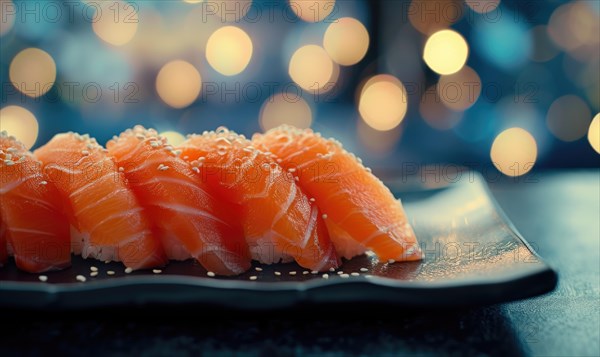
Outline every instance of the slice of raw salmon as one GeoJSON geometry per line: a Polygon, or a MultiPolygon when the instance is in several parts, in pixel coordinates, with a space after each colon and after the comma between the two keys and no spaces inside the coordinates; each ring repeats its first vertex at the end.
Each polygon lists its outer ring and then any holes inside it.
{"type": "Polygon", "coordinates": [[[5,261],[9,249],[13,254],[17,265],[20,269],[33,273],[62,269],[70,265],[70,249],[69,226],[68,220],[62,213],[61,200],[58,192],[41,171],[41,163],[19,142],[13,136],[9,136],[3,131],[0,135],[0,215],[2,224],[0,230],[0,261],[5,261]]]}
{"type": "Polygon", "coordinates": [[[344,150],[341,144],[333,139],[326,139],[309,129],[303,130],[288,126],[283,126],[271,130],[262,135],[258,134],[253,137],[253,142],[257,148],[272,152],[286,169],[296,170],[300,185],[310,196],[315,198],[318,206],[325,215],[331,238],[340,256],[350,258],[369,249],[376,253],[381,260],[393,259],[397,261],[421,260],[422,254],[415,235],[409,223],[401,203],[393,195],[387,187],[366,168],[362,164],[354,155],[344,150]]]}
{"type": "Polygon", "coordinates": [[[179,157],[179,153],[168,144],[166,138],[159,136],[156,131],[137,126],[124,132],[107,143],[108,151],[123,169],[136,195],[156,226],[157,231],[169,258],[181,260],[191,257],[195,258],[208,270],[221,275],[233,275],[242,273],[250,268],[250,256],[241,228],[232,214],[229,205],[213,196],[207,187],[194,172],[190,164],[179,157]]]}
{"type": "Polygon", "coordinates": [[[179,149],[182,157],[190,162],[199,176],[214,192],[240,207],[242,225],[253,259],[269,264],[287,260],[291,256],[300,266],[316,271],[320,271],[338,267],[339,261],[318,208],[302,191],[297,185],[292,174],[282,169],[271,157],[271,153],[264,153],[254,148],[248,139],[224,128],[220,128],[215,132],[206,132],[201,135],[190,135],[179,149]]]}
{"type": "Polygon", "coordinates": [[[35,151],[35,155],[43,162],[45,172],[53,184],[57,187],[68,206],[68,211],[74,231],[72,235],[73,250],[77,253],[81,253],[84,258],[91,257],[101,260],[121,261],[128,267],[135,269],[149,268],[164,265],[167,261],[161,243],[154,237],[148,218],[127,184],[124,174],[119,172],[115,163],[106,153],[105,149],[98,145],[95,139],[74,133],[57,134],[50,142],[35,151]]]}

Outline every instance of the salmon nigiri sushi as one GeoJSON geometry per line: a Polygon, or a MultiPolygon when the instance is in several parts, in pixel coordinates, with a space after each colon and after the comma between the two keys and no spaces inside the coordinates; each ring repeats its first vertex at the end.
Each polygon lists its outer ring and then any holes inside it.
{"type": "Polygon", "coordinates": [[[215,132],[206,132],[201,135],[190,135],[179,149],[183,158],[190,161],[196,172],[210,188],[240,208],[242,225],[253,259],[268,264],[285,261],[291,256],[300,266],[316,271],[320,271],[338,267],[339,261],[318,208],[310,200],[297,185],[291,173],[283,170],[271,157],[269,153],[264,153],[254,148],[248,139],[224,128],[220,128],[215,132]]]}
{"type": "Polygon", "coordinates": [[[60,192],[63,200],[66,204],[73,229],[72,243],[75,253],[80,253],[85,258],[90,257],[102,260],[122,261],[128,268],[141,269],[165,265],[167,261],[161,244],[154,236],[147,216],[130,189],[122,172],[119,172],[115,163],[95,140],[87,135],[81,135],[74,133],[57,134],[50,142],[35,151],[35,156],[42,161],[45,173],[60,192]]]}
{"type": "Polygon", "coordinates": [[[327,139],[309,129],[303,130],[288,126],[284,126],[270,130],[264,134],[257,134],[252,139],[256,147],[273,153],[284,168],[296,171],[300,186],[312,197],[316,198],[316,203],[327,218],[326,222],[330,235],[339,255],[349,259],[370,249],[382,260],[410,261],[422,259],[422,254],[415,235],[409,223],[401,203],[382,182],[353,155],[344,150],[340,143],[332,139],[327,139]]]}
{"type": "Polygon", "coordinates": [[[207,186],[194,172],[190,164],[179,157],[179,153],[168,144],[166,138],[159,136],[155,130],[147,130],[141,126],[137,126],[124,132],[107,143],[108,153],[114,157],[130,182],[133,190],[153,222],[169,258],[179,260],[194,258],[206,269],[220,275],[237,275],[250,268],[250,255],[241,228],[232,214],[230,206],[213,195],[207,186]]]}
{"type": "Polygon", "coordinates": [[[7,252],[11,251],[19,268],[28,272],[35,273],[61,269],[69,266],[71,259],[70,236],[68,219],[62,214],[61,202],[59,193],[41,170],[41,163],[19,142],[13,137],[2,131],[0,135],[0,223],[0,263],[6,259],[7,252]]]}

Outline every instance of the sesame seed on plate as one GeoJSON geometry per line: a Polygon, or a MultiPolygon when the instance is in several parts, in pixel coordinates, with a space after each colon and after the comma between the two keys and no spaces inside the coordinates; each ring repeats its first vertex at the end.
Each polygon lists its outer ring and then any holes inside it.
{"type": "Polygon", "coordinates": [[[214,272],[210,271],[208,271],[207,274],[207,276],[211,277],[215,277],[216,275],[214,272]]]}
{"type": "Polygon", "coordinates": [[[257,280],[257,276],[250,276],[249,279],[252,280],[257,280]]]}
{"type": "Polygon", "coordinates": [[[340,277],[343,278],[348,278],[351,276],[348,274],[341,274],[340,277]]]}
{"type": "Polygon", "coordinates": [[[353,272],[352,271],[351,276],[358,276],[361,275],[357,272],[353,272]]]}
{"type": "Polygon", "coordinates": [[[133,272],[133,269],[131,267],[127,267],[124,272],[127,274],[129,274],[133,272]]]}
{"type": "Polygon", "coordinates": [[[367,275],[369,274],[363,276],[366,278],[371,278],[374,276],[372,275],[367,275]]]}
{"type": "Polygon", "coordinates": [[[258,272],[260,272],[264,270],[260,267],[255,267],[255,270],[258,272]]]}
{"type": "Polygon", "coordinates": [[[361,270],[359,271],[363,272],[367,272],[368,270],[368,269],[363,267],[359,269],[361,270]]]}
{"type": "Polygon", "coordinates": [[[324,279],[328,279],[329,277],[329,275],[327,274],[323,274],[322,277],[324,279]]]}
{"type": "Polygon", "coordinates": [[[303,273],[301,274],[305,275],[309,274],[309,271],[303,271],[303,273]]]}
{"type": "Polygon", "coordinates": [[[160,269],[154,269],[151,271],[155,274],[159,274],[162,273],[162,270],[160,269]]]}
{"type": "Polygon", "coordinates": [[[319,273],[318,271],[313,271],[315,270],[311,271],[311,274],[315,275],[319,273]]]}
{"type": "Polygon", "coordinates": [[[389,259],[388,262],[388,264],[394,264],[396,261],[393,259],[389,259]]]}
{"type": "Polygon", "coordinates": [[[336,269],[332,267],[330,268],[329,269],[330,272],[334,272],[335,270],[336,269]]]}
{"type": "Polygon", "coordinates": [[[110,276],[115,275],[115,272],[111,270],[109,270],[105,273],[107,273],[107,275],[112,275],[110,276]]]}
{"type": "Polygon", "coordinates": [[[98,268],[94,266],[91,266],[90,269],[92,272],[97,272],[98,270],[98,268]]]}
{"type": "Polygon", "coordinates": [[[77,275],[76,278],[77,281],[81,282],[85,282],[86,280],[86,278],[82,275],[77,275]]]}
{"type": "Polygon", "coordinates": [[[343,271],[339,271],[338,270],[337,275],[341,275],[345,273],[343,271]]]}
{"type": "Polygon", "coordinates": [[[277,271],[276,271],[273,273],[277,276],[280,276],[281,274],[281,272],[277,271]]]}
{"type": "Polygon", "coordinates": [[[93,271],[90,273],[90,277],[94,277],[98,276],[99,273],[97,271],[93,271]]]}
{"type": "Polygon", "coordinates": [[[40,281],[45,282],[49,279],[48,278],[46,275],[39,275],[38,278],[40,281]]]}
{"type": "Polygon", "coordinates": [[[296,271],[291,271],[290,270],[289,275],[296,275],[296,271]]]}

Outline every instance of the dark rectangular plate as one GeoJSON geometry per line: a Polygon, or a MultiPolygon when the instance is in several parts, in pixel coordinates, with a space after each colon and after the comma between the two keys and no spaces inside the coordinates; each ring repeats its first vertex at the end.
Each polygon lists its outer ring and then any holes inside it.
{"type": "Polygon", "coordinates": [[[366,255],[344,262],[340,270],[348,274],[359,272],[358,276],[343,277],[330,271],[326,280],[320,274],[313,274],[295,264],[279,264],[261,267],[262,271],[251,270],[237,277],[208,277],[205,270],[194,261],[172,262],[158,275],[148,270],[126,274],[120,263],[107,263],[74,257],[72,267],[63,271],[47,273],[48,282],[40,282],[37,275],[18,271],[12,261],[0,270],[0,306],[15,308],[67,309],[154,304],[209,304],[240,309],[268,309],[289,307],[301,303],[344,303],[351,302],[388,303],[409,306],[424,306],[439,307],[497,303],[530,297],[551,291],[557,284],[557,274],[539,258],[507,219],[490,194],[483,179],[476,174],[470,173],[455,183],[408,179],[396,177],[386,182],[395,194],[402,199],[425,255],[423,262],[397,263],[379,262],[375,256],[366,255]],[[93,265],[99,269],[98,277],[90,277],[90,269],[93,265]],[[78,282],[75,277],[79,274],[86,276],[87,282],[78,282]],[[114,275],[107,275],[108,270],[115,271],[114,275]]]}

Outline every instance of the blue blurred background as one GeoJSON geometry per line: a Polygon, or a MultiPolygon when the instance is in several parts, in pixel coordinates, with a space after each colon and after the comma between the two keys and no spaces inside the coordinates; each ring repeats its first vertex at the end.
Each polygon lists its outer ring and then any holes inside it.
{"type": "Polygon", "coordinates": [[[35,148],[63,130],[90,133],[103,143],[119,132],[138,123],[156,128],[176,143],[183,134],[226,126],[247,135],[285,123],[314,129],[337,138],[374,168],[399,168],[404,164],[453,163],[516,177],[543,167],[597,167],[600,162],[600,1],[477,0],[360,0],[120,1],[34,1],[0,0],[0,68],[1,92],[0,127],[35,148]]]}

